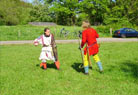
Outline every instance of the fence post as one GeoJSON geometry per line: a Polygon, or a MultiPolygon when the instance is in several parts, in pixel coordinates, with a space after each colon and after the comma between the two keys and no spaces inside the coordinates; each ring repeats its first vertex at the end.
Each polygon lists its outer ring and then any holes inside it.
{"type": "Polygon", "coordinates": [[[110,36],[112,36],[112,28],[110,28],[110,36]]]}
{"type": "Polygon", "coordinates": [[[22,36],[21,35],[21,33],[19,29],[18,31],[18,37],[22,36]]]}

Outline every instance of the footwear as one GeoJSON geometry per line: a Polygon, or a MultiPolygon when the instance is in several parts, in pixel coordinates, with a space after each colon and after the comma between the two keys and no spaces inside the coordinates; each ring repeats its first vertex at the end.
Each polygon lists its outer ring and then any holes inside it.
{"type": "Polygon", "coordinates": [[[102,73],[105,71],[101,70],[98,72],[102,73]]]}
{"type": "Polygon", "coordinates": [[[60,69],[60,65],[59,61],[56,61],[55,64],[58,71],[60,69]]]}
{"type": "Polygon", "coordinates": [[[45,71],[47,69],[47,65],[48,64],[44,63],[43,68],[45,71]]]}
{"type": "Polygon", "coordinates": [[[43,61],[40,65],[40,69],[43,65],[43,61]]]}
{"type": "Polygon", "coordinates": [[[40,65],[40,68],[42,68],[46,70],[47,68],[47,63],[46,62],[42,62],[40,65]]]}
{"type": "Polygon", "coordinates": [[[84,70],[85,74],[88,74],[89,68],[87,65],[85,68],[84,66],[84,70]]]}
{"type": "Polygon", "coordinates": [[[89,75],[89,73],[84,73],[85,75],[89,75]]]}
{"type": "Polygon", "coordinates": [[[103,70],[102,64],[99,60],[99,62],[97,62],[98,67],[101,73],[103,70]]]}

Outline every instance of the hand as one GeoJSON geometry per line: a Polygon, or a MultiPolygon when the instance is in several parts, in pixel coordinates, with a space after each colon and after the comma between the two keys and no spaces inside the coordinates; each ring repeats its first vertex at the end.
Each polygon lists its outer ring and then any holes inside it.
{"type": "Polygon", "coordinates": [[[39,44],[36,42],[34,42],[34,45],[37,46],[39,44]]]}

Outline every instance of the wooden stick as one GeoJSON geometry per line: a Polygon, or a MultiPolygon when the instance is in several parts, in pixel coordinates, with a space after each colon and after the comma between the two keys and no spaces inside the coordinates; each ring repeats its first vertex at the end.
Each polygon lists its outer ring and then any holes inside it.
{"type": "Polygon", "coordinates": [[[89,52],[88,43],[86,46],[87,51],[87,55],[90,68],[91,66],[92,68],[92,64],[90,59],[89,52]]]}
{"type": "MultiPolygon", "coordinates": [[[[83,52],[82,48],[80,48],[82,61],[83,65],[84,63],[84,57],[83,59],[84,55],[83,57],[83,52]]],[[[79,46],[81,46],[81,41],[79,37],[79,46]]]]}

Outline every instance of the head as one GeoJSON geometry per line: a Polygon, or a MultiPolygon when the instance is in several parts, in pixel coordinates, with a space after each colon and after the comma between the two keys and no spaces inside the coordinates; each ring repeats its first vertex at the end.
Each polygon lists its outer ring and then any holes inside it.
{"type": "Polygon", "coordinates": [[[44,35],[46,36],[50,36],[50,29],[49,28],[45,28],[44,31],[44,35]]]}
{"type": "Polygon", "coordinates": [[[87,29],[85,28],[90,28],[91,27],[90,22],[86,20],[87,21],[83,21],[82,24],[82,28],[87,29]]]}

